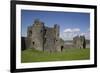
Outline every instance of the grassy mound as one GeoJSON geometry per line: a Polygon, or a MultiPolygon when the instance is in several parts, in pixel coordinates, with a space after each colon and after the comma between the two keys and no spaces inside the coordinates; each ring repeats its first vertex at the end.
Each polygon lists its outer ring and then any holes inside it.
{"type": "Polygon", "coordinates": [[[22,63],[35,62],[41,62],[54,61],[62,61],[75,60],[83,60],[90,59],[90,49],[89,48],[83,49],[78,49],[74,48],[76,49],[66,49],[65,51],[61,52],[51,52],[53,53],[47,52],[39,51],[32,49],[28,49],[21,52],[21,61],[22,63]]]}

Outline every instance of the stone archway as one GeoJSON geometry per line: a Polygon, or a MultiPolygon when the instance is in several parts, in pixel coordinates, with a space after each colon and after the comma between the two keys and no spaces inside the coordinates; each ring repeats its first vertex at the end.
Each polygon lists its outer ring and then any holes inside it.
{"type": "Polygon", "coordinates": [[[61,51],[63,51],[64,46],[62,44],[61,48],[61,51]]]}
{"type": "Polygon", "coordinates": [[[33,41],[32,43],[34,47],[35,42],[33,41]]]}

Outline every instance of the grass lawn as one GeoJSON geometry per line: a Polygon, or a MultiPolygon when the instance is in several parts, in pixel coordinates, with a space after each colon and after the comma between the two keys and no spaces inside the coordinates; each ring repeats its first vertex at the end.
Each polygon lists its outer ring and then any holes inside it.
{"type": "Polygon", "coordinates": [[[62,61],[75,60],[83,60],[90,59],[90,49],[88,48],[84,49],[66,49],[65,51],[61,52],[51,52],[53,53],[47,52],[39,51],[31,49],[28,49],[21,52],[21,61],[22,63],[35,62],[39,62],[52,61],[62,61]]]}

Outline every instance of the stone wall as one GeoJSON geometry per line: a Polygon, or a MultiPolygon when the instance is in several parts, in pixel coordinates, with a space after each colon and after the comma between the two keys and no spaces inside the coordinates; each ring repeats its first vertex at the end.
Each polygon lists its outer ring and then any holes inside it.
{"type": "Polygon", "coordinates": [[[45,27],[44,42],[44,50],[48,51],[52,51],[50,52],[54,51],[55,42],[54,33],[54,29],[53,28],[45,27]]]}
{"type": "Polygon", "coordinates": [[[58,50],[62,51],[60,50],[61,48],[61,44],[59,36],[59,31],[60,27],[56,24],[55,23],[54,27],[48,27],[44,25],[44,23],[39,20],[35,20],[33,24],[33,25],[28,27],[27,35],[27,39],[26,44],[27,42],[27,48],[31,48],[44,51],[51,51],[49,52],[60,51],[58,50]]]}
{"type": "Polygon", "coordinates": [[[62,51],[65,49],[72,48],[85,48],[89,46],[87,45],[86,47],[86,40],[84,36],[78,36],[74,37],[72,42],[74,43],[70,44],[65,44],[64,42],[59,36],[60,30],[59,32],[60,26],[56,24],[55,23],[54,27],[49,27],[45,26],[43,22],[37,19],[36,19],[33,24],[33,25],[28,27],[27,32],[27,37],[22,37],[21,40],[22,50],[26,49],[30,49],[30,48],[42,51],[47,51],[51,52],[62,51]]]}
{"type": "Polygon", "coordinates": [[[74,48],[86,48],[86,41],[85,36],[77,36],[73,38],[73,42],[74,48]]]}
{"type": "Polygon", "coordinates": [[[27,48],[31,48],[39,50],[43,50],[43,30],[44,24],[41,22],[37,20],[35,20],[33,26],[29,26],[30,30],[29,28],[28,31],[27,35],[28,33],[27,38],[28,43],[29,43],[27,48]]]}

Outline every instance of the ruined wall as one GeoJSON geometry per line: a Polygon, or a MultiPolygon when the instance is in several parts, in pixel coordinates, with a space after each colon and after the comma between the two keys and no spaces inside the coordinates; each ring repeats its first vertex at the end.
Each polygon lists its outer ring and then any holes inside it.
{"type": "Polygon", "coordinates": [[[61,51],[62,42],[59,37],[59,31],[60,27],[56,24],[55,23],[54,27],[50,28],[52,27],[45,27],[44,30],[44,50],[47,51],[53,52],[60,51],[61,51]]]}
{"type": "Polygon", "coordinates": [[[51,52],[55,50],[54,45],[55,47],[55,40],[54,36],[55,32],[54,34],[54,29],[53,28],[45,27],[44,42],[44,50],[49,51],[51,52]]]}
{"type": "Polygon", "coordinates": [[[41,22],[37,20],[35,20],[33,26],[32,25],[30,31],[28,28],[28,32],[27,35],[28,33],[27,38],[28,40],[27,41],[29,45],[28,44],[28,48],[31,48],[39,50],[43,50],[43,30],[44,24],[41,22]]]}
{"type": "Polygon", "coordinates": [[[84,48],[86,48],[86,41],[85,36],[80,36],[81,47],[84,48]]]}
{"type": "Polygon", "coordinates": [[[32,32],[32,26],[29,26],[27,30],[27,34],[26,41],[26,46],[27,50],[29,48],[31,48],[31,44],[32,32]]]}
{"type": "Polygon", "coordinates": [[[65,49],[70,48],[85,48],[90,46],[86,45],[86,40],[84,36],[77,36],[73,38],[73,43],[69,45],[70,44],[65,44],[65,43],[59,36],[60,30],[59,32],[60,27],[56,24],[55,23],[54,27],[48,27],[44,26],[44,23],[39,20],[35,20],[32,26],[29,26],[27,32],[27,37],[25,37],[27,38],[23,37],[21,39],[22,44],[21,42],[22,47],[22,51],[24,49],[30,49],[30,48],[43,51],[47,51],[51,52],[62,51],[65,49]]]}
{"type": "Polygon", "coordinates": [[[59,31],[60,33],[59,29],[60,31],[60,26],[56,24],[54,25],[54,29],[55,35],[54,33],[55,41],[55,51],[61,51],[61,46],[64,46],[61,44],[63,44],[60,38],[59,37],[59,31]]]}
{"type": "Polygon", "coordinates": [[[64,42],[64,49],[73,49],[74,47],[74,45],[72,44],[65,44],[64,42]]]}
{"type": "Polygon", "coordinates": [[[56,24],[55,23],[54,27],[48,27],[44,26],[44,23],[38,20],[35,20],[33,25],[28,27],[27,34],[26,42],[26,46],[24,46],[28,49],[29,48],[45,51],[51,51],[49,52],[62,51],[60,50],[64,48],[63,44],[64,44],[60,38],[59,37],[59,31],[60,27],[56,24]]]}
{"type": "Polygon", "coordinates": [[[73,42],[74,48],[86,48],[86,41],[85,36],[77,36],[73,38],[73,42]]]}

